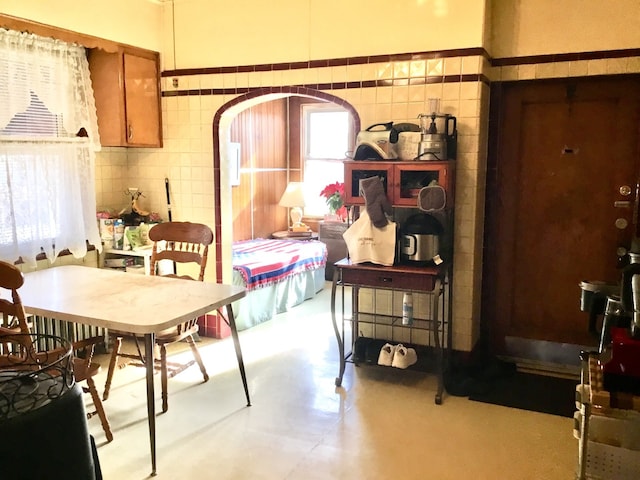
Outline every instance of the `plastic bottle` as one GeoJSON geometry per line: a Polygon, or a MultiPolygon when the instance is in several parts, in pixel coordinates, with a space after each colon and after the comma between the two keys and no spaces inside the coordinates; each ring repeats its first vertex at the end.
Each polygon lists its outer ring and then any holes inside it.
{"type": "Polygon", "coordinates": [[[138,228],[142,245],[148,245],[150,244],[149,237],[149,225],[148,225],[143,222],[139,225],[139,227],[138,228]]]}
{"type": "Polygon", "coordinates": [[[113,249],[123,250],[124,246],[124,223],[122,219],[114,220],[113,227],[114,232],[113,237],[113,249]]]}
{"type": "Polygon", "coordinates": [[[403,296],[402,319],[402,325],[413,325],[413,302],[412,293],[406,292],[403,296]]]}

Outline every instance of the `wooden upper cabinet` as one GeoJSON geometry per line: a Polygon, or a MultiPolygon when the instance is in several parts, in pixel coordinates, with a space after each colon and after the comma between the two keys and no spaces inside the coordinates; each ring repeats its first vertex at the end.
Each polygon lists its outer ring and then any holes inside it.
{"type": "Polygon", "coordinates": [[[90,49],[88,59],[96,105],[99,133],[102,146],[147,147],[162,147],[159,56],[157,52],[127,48],[120,48],[115,52],[109,52],[99,49],[90,49]]]}
{"type": "Polygon", "coordinates": [[[448,201],[452,201],[454,197],[454,183],[455,161],[355,161],[349,160],[344,162],[345,194],[345,205],[365,205],[365,199],[360,194],[359,184],[361,180],[374,176],[381,177],[387,197],[394,207],[417,207],[417,200],[420,190],[434,181],[441,185],[445,190],[448,201]]]}

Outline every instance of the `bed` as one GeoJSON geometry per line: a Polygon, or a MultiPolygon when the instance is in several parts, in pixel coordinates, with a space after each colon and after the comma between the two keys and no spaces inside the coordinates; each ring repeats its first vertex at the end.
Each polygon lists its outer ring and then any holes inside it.
{"type": "Polygon", "coordinates": [[[276,314],[284,312],[308,299],[314,297],[324,286],[327,255],[326,245],[322,242],[314,240],[298,240],[253,239],[233,243],[233,284],[244,286],[248,295],[233,304],[233,308],[237,329],[244,330],[269,320],[276,314]]]}

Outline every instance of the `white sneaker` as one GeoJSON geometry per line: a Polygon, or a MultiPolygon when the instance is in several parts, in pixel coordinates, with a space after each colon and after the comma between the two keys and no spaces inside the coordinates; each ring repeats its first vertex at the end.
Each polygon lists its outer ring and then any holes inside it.
{"type": "Polygon", "coordinates": [[[387,343],[381,348],[378,359],[378,365],[388,366],[392,366],[395,357],[395,353],[398,346],[387,343]]]}
{"type": "Polygon", "coordinates": [[[398,344],[395,351],[392,362],[392,366],[398,368],[405,369],[417,362],[417,354],[414,348],[408,348],[401,344],[398,344]]]}

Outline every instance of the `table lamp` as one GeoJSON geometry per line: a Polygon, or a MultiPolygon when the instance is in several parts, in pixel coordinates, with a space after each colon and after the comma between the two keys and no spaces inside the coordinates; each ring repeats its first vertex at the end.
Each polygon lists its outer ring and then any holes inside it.
{"type": "Polygon", "coordinates": [[[285,207],[290,208],[290,212],[291,228],[300,226],[303,214],[302,209],[305,205],[303,187],[303,182],[290,182],[287,187],[280,200],[278,205],[285,207]]]}

